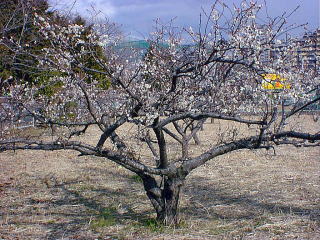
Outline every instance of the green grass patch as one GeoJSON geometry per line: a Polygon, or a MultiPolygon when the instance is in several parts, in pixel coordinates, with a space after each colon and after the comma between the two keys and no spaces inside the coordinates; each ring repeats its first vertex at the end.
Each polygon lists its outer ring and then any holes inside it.
{"type": "Polygon", "coordinates": [[[97,218],[90,223],[90,227],[95,230],[99,228],[107,227],[112,226],[116,224],[116,218],[117,212],[116,208],[113,207],[103,208],[102,210],[97,218]]]}
{"type": "Polygon", "coordinates": [[[141,177],[137,175],[133,175],[129,177],[131,178],[130,179],[135,182],[138,183],[142,183],[143,181],[141,177]]]}
{"type": "Polygon", "coordinates": [[[149,230],[153,232],[163,232],[165,226],[157,221],[158,220],[151,218],[147,218],[149,219],[145,219],[141,221],[141,226],[148,229],[149,230]]]}

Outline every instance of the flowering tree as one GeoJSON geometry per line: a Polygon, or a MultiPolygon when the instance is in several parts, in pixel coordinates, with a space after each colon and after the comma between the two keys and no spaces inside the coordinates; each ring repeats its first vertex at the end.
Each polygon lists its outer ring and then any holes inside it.
{"type": "Polygon", "coordinates": [[[36,12],[41,15],[50,15],[51,13],[47,11],[49,6],[46,0],[28,0],[24,1],[20,0],[3,0],[0,4],[0,35],[3,41],[0,47],[1,52],[0,57],[0,95],[4,95],[4,88],[8,88],[17,78],[27,81],[32,81],[32,73],[28,69],[35,65],[30,60],[31,56],[29,55],[19,54],[19,52],[12,50],[18,45],[22,45],[35,52],[45,44],[44,42],[40,43],[32,40],[41,36],[37,34],[37,30],[33,24],[32,16],[32,12],[36,12]],[[11,39],[11,41],[4,41],[4,39],[11,39]],[[15,43],[13,46],[10,42],[15,43]]]}
{"type": "MultiPolygon", "coordinates": [[[[112,26],[100,24],[93,26],[88,33],[84,25],[71,23],[62,27],[50,20],[50,16],[46,17],[34,15],[34,20],[45,40],[50,42],[50,46],[42,49],[41,54],[33,55],[37,61],[38,69],[59,73],[50,77],[50,84],[56,86],[50,94],[41,94],[48,84],[40,81],[36,84],[21,83],[9,90],[12,97],[11,103],[17,107],[8,109],[3,104],[2,111],[13,121],[18,118],[19,111],[9,109],[21,109],[34,116],[38,122],[51,126],[61,126],[65,130],[56,132],[56,139],[47,141],[9,135],[10,129],[5,129],[0,142],[0,152],[14,149],[57,150],[70,149],[78,152],[82,155],[96,156],[110,160],[126,168],[141,177],[145,191],[157,214],[157,218],[166,225],[178,222],[178,206],[180,190],[191,171],[220,155],[241,149],[271,148],[283,144],[292,144],[298,146],[319,146],[320,133],[308,133],[296,131],[290,128],[288,119],[320,99],[313,94],[319,87],[319,79],[308,72],[300,72],[295,63],[295,40],[288,40],[275,57],[271,58],[270,53],[275,47],[275,41],[281,41],[281,36],[293,27],[286,25],[286,15],[260,23],[257,17],[262,7],[254,3],[242,2],[241,6],[230,8],[216,0],[211,10],[201,21],[197,32],[191,28],[178,31],[171,26],[159,25],[149,39],[150,48],[146,53],[139,50],[117,47],[122,39],[112,33],[112,26]],[[229,129],[221,129],[216,134],[216,139],[210,139],[211,144],[198,155],[191,152],[194,138],[199,145],[196,134],[201,135],[201,127],[206,119],[218,119],[242,125],[250,125],[253,129],[245,135],[238,133],[237,128],[229,129]],[[266,73],[280,74],[290,86],[275,93],[261,87],[266,73]],[[100,132],[99,140],[93,145],[75,140],[75,135],[86,134],[87,128],[96,126],[100,132]],[[181,146],[180,154],[170,154],[169,147],[174,142],[181,146]],[[287,98],[293,99],[296,104],[289,106],[284,105],[287,98]],[[97,46],[103,47],[103,56],[97,46]],[[144,149],[144,154],[138,151],[144,149]]],[[[2,39],[1,44],[7,44],[14,39],[2,39]]],[[[30,54],[23,46],[19,46],[18,50],[30,54]]]]}

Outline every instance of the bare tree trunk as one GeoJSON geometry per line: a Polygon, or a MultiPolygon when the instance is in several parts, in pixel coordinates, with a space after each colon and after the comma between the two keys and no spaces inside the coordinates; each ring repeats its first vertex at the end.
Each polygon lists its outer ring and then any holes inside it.
{"type": "Polygon", "coordinates": [[[162,198],[164,202],[164,206],[161,211],[161,212],[157,214],[157,219],[162,223],[165,225],[171,225],[178,224],[179,222],[179,214],[178,209],[180,193],[181,188],[183,185],[183,180],[181,180],[177,178],[166,178],[164,184],[164,188],[162,192],[162,198]]]}
{"type": "Polygon", "coordinates": [[[154,178],[150,176],[143,176],[142,178],[146,192],[157,214],[157,220],[161,223],[165,225],[173,225],[178,223],[179,221],[178,207],[181,187],[183,186],[184,180],[177,178],[165,177],[163,189],[158,186],[154,178]]]}

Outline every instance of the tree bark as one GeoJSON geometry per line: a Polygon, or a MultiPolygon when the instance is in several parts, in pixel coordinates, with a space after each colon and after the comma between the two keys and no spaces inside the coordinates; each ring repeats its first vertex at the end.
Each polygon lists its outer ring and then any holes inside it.
{"type": "Polygon", "coordinates": [[[182,148],[182,159],[184,159],[188,158],[188,147],[189,149],[188,142],[184,139],[183,138],[181,146],[182,148]]]}
{"type": "Polygon", "coordinates": [[[178,177],[165,177],[164,182],[162,190],[158,185],[153,177],[149,176],[143,176],[142,178],[146,192],[157,214],[157,219],[161,224],[166,225],[174,225],[179,223],[179,214],[178,209],[180,193],[181,187],[183,186],[184,180],[178,177]]]}
{"type": "Polygon", "coordinates": [[[164,205],[160,212],[157,215],[157,220],[161,222],[162,224],[167,225],[174,225],[179,223],[179,213],[178,209],[180,193],[181,188],[183,185],[183,180],[182,180],[178,178],[166,178],[164,182],[164,188],[162,191],[162,198],[164,205]]]}
{"type": "Polygon", "coordinates": [[[196,132],[193,136],[193,140],[194,139],[196,145],[200,145],[201,143],[201,141],[200,141],[198,136],[196,132]]]}

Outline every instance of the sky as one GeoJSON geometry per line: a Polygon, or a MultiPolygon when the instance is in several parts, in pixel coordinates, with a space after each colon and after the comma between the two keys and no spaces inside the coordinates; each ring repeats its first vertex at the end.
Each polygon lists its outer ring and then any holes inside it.
{"type": "MultiPolygon", "coordinates": [[[[121,25],[122,31],[134,38],[143,39],[147,37],[149,32],[153,30],[155,19],[160,18],[161,22],[166,23],[173,18],[176,26],[188,27],[191,26],[196,27],[199,22],[199,15],[203,10],[208,11],[214,0],[75,0],[49,0],[50,4],[56,9],[66,10],[71,8],[76,12],[84,16],[89,16],[93,11],[100,12],[99,17],[106,17],[112,21],[121,25]]],[[[284,12],[290,12],[299,6],[298,10],[289,18],[289,22],[299,24],[308,23],[308,30],[314,30],[320,26],[320,0],[265,0],[267,5],[269,15],[274,16],[280,15],[284,12]]],[[[234,4],[239,5],[242,0],[223,0],[227,5],[234,4]]],[[[296,30],[297,35],[305,30],[296,30]]],[[[263,2],[264,0],[257,0],[263,2]]]]}

